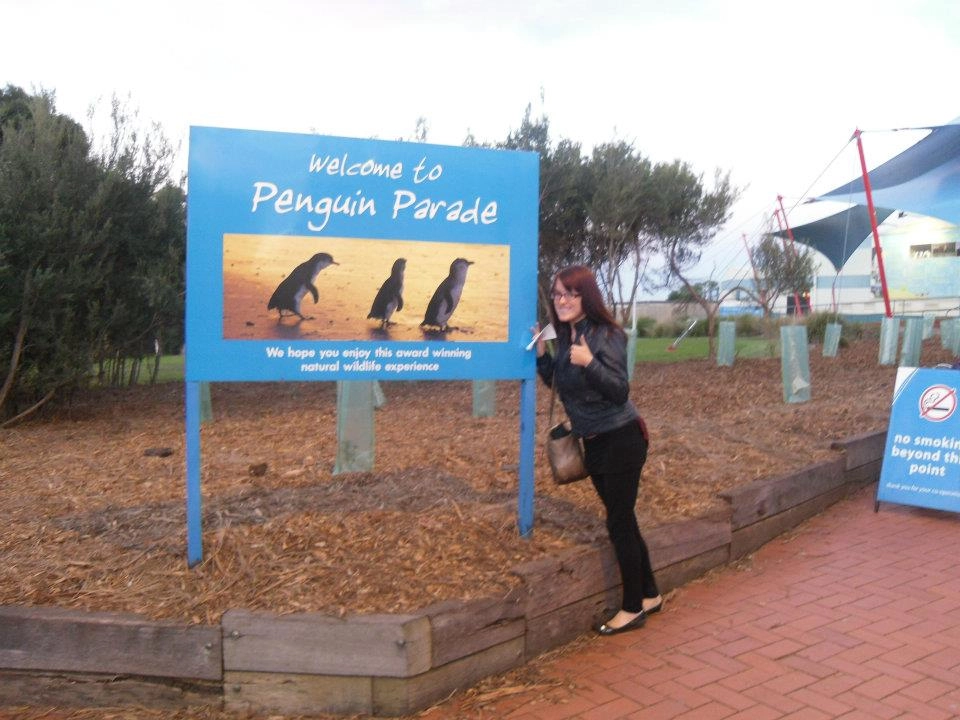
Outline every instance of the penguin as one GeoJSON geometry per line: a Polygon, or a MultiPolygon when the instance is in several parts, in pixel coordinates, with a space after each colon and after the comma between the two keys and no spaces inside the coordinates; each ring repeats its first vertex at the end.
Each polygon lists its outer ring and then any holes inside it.
{"type": "Polygon", "coordinates": [[[268,310],[277,309],[279,313],[278,323],[284,316],[284,310],[296,315],[302,320],[313,319],[303,315],[300,310],[302,299],[308,292],[312,294],[315,304],[319,299],[319,294],[314,282],[320,271],[332,264],[338,265],[328,253],[318,253],[292,270],[288,276],[281,281],[272,295],[267,306],[268,310]]]}
{"type": "Polygon", "coordinates": [[[465,283],[468,267],[474,262],[461,258],[457,258],[451,264],[449,274],[440,284],[433,295],[428,305],[421,327],[428,326],[439,328],[441,332],[446,331],[448,321],[459,303],[465,283]]]}
{"type": "Polygon", "coordinates": [[[394,312],[402,310],[404,305],[402,296],[404,281],[404,274],[406,262],[406,258],[397,258],[393,264],[390,276],[382,284],[374,299],[367,318],[379,319],[381,323],[380,327],[383,328],[391,324],[390,319],[394,312]]]}

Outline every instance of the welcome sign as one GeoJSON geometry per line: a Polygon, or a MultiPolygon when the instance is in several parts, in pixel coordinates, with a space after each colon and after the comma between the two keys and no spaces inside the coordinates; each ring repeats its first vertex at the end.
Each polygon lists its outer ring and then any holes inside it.
{"type": "Polygon", "coordinates": [[[535,321],[539,158],[533,153],[193,126],[190,136],[187,264],[186,375],[188,381],[434,379],[521,379],[534,377],[534,355],[524,349],[535,321]]]}

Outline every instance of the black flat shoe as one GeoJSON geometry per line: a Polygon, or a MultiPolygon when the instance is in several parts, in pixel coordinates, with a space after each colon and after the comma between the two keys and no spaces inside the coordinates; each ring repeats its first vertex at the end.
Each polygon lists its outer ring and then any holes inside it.
{"type": "Polygon", "coordinates": [[[660,612],[663,607],[664,602],[663,602],[662,596],[660,602],[654,607],[643,610],[645,614],[650,615],[660,612]]]}
{"type": "Polygon", "coordinates": [[[640,628],[645,624],[647,613],[642,610],[635,618],[622,626],[614,628],[609,626],[604,623],[595,628],[597,633],[603,636],[610,636],[640,628]]]}

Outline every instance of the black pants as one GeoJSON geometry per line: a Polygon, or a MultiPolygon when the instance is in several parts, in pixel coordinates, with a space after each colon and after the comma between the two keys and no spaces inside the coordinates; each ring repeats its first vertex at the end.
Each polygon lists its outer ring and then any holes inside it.
{"type": "Polygon", "coordinates": [[[628,612],[640,612],[643,598],[653,598],[659,595],[651,565],[647,546],[640,532],[635,512],[641,470],[646,458],[647,441],[636,422],[585,441],[586,459],[593,484],[606,510],[606,524],[619,566],[623,588],[622,609],[628,612]]]}

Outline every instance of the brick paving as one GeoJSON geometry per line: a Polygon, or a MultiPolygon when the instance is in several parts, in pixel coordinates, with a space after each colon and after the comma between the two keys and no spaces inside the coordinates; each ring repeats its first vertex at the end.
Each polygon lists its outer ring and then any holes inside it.
{"type": "Polygon", "coordinates": [[[664,611],[649,618],[645,628],[610,638],[585,637],[503,680],[505,684],[463,694],[419,716],[425,720],[457,718],[502,718],[512,720],[604,719],[789,720],[914,718],[925,719],[960,718],[960,515],[884,503],[874,512],[875,484],[837,504],[739,562],[676,590],[668,597],[664,611]]]}

